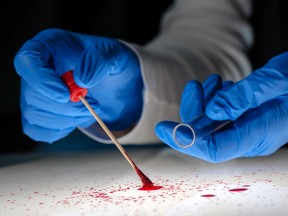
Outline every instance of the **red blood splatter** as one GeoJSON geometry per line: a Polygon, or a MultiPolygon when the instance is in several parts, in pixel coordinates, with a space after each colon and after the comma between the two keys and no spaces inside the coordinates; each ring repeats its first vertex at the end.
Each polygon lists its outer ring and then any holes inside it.
{"type": "Polygon", "coordinates": [[[217,195],[211,194],[203,194],[205,195],[201,195],[201,197],[207,197],[205,198],[215,197],[217,195]]]}
{"type": "Polygon", "coordinates": [[[144,185],[140,188],[137,190],[146,190],[144,191],[153,190],[157,190],[162,188],[162,186],[156,186],[152,184],[153,185],[144,185]]]}
{"type": "Polygon", "coordinates": [[[248,188],[233,188],[235,189],[231,189],[228,191],[233,192],[240,192],[248,190],[248,188]]]}
{"type": "Polygon", "coordinates": [[[162,188],[162,186],[154,186],[154,183],[139,169],[134,162],[130,157],[126,151],[125,153],[129,158],[133,164],[135,170],[138,176],[139,176],[142,183],[142,187],[137,190],[143,190],[148,191],[153,190],[157,190],[162,188]]]}
{"type": "Polygon", "coordinates": [[[134,163],[135,167],[135,170],[138,175],[139,176],[141,180],[143,185],[142,186],[142,187],[137,190],[146,190],[144,191],[153,190],[157,190],[162,188],[162,186],[155,186],[154,183],[141,171],[134,163]]]}

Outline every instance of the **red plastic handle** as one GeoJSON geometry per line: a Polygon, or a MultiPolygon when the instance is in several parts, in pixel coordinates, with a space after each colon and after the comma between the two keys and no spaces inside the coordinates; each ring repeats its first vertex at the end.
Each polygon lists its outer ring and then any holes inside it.
{"type": "Polygon", "coordinates": [[[64,73],[61,77],[61,78],[63,81],[67,86],[70,92],[70,100],[73,102],[78,102],[80,100],[80,96],[86,97],[85,96],[87,95],[88,91],[87,89],[79,87],[75,82],[73,76],[73,72],[72,70],[64,73]]]}

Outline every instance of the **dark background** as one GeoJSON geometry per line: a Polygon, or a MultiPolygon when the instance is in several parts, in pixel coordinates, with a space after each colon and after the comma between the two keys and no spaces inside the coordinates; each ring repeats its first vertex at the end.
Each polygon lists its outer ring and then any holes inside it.
{"type": "MultiPolygon", "coordinates": [[[[1,104],[1,130],[0,153],[29,152],[46,144],[35,142],[22,133],[21,120],[19,106],[19,98],[20,80],[14,69],[13,63],[13,59],[16,53],[25,41],[31,38],[38,32],[47,28],[63,28],[68,30],[97,35],[120,38],[127,41],[143,44],[152,38],[158,31],[160,17],[165,10],[172,2],[172,0],[158,0],[154,1],[150,0],[105,0],[91,1],[81,0],[76,4],[69,1],[46,0],[38,1],[10,1],[1,3],[0,11],[1,21],[1,32],[0,36],[1,48],[1,52],[0,77],[2,97],[1,104]]],[[[255,4],[253,17],[251,17],[251,21],[255,27],[254,29],[256,38],[254,46],[250,54],[254,67],[257,68],[264,64],[269,58],[279,53],[287,50],[287,45],[288,37],[287,30],[288,26],[286,11],[288,5],[287,1],[267,0],[255,0],[255,4]]],[[[72,137],[76,134],[79,139],[84,142],[91,142],[91,139],[76,131],[62,140],[56,142],[52,146],[59,145],[67,140],[76,142],[72,137]]]]}
{"type": "MultiPolygon", "coordinates": [[[[81,0],[75,4],[70,1],[46,0],[36,1],[12,1],[1,3],[0,11],[1,21],[1,27],[0,41],[1,43],[0,86],[2,94],[1,107],[1,130],[0,153],[28,152],[40,147],[41,148],[50,144],[37,143],[22,133],[21,119],[19,103],[20,80],[14,68],[13,60],[16,53],[23,43],[34,36],[38,32],[47,28],[62,28],[73,31],[116,38],[120,38],[124,40],[142,44],[149,40],[158,32],[159,22],[162,13],[172,2],[172,0],[159,0],[155,1],[149,0],[144,1],[126,0],[105,0],[91,1],[81,0]]],[[[67,141],[76,143],[74,137],[78,138],[79,143],[88,143],[92,141],[80,132],[75,132],[63,139],[52,144],[54,146],[60,146],[67,141]]],[[[76,147],[73,148],[81,148],[80,146],[76,147]]]]}

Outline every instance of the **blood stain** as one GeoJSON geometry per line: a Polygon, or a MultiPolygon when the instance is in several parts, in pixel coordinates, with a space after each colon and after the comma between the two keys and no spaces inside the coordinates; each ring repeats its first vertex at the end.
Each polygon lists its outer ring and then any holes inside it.
{"type": "Polygon", "coordinates": [[[227,191],[234,192],[240,192],[248,190],[248,188],[233,188],[235,189],[230,189],[227,191]]]}
{"type": "Polygon", "coordinates": [[[207,197],[205,198],[215,197],[217,195],[211,194],[203,194],[205,195],[201,195],[201,197],[207,197]]]}
{"type": "Polygon", "coordinates": [[[148,191],[153,190],[157,190],[162,188],[162,186],[155,186],[154,183],[141,171],[135,164],[135,168],[136,172],[140,178],[142,182],[142,187],[137,190],[143,190],[148,191]]]}
{"type": "Polygon", "coordinates": [[[156,186],[153,184],[151,185],[144,185],[140,188],[137,190],[143,190],[148,191],[153,190],[157,190],[162,188],[162,186],[156,186]]]}
{"type": "Polygon", "coordinates": [[[127,152],[125,152],[126,156],[130,158],[130,159],[133,164],[135,170],[138,176],[139,176],[142,183],[142,187],[137,190],[143,190],[148,191],[153,190],[157,190],[162,188],[162,186],[155,186],[153,182],[138,168],[134,162],[130,157],[127,152]]]}

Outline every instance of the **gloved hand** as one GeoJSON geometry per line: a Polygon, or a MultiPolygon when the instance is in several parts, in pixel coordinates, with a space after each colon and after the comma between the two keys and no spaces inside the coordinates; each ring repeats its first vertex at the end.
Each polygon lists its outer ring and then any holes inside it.
{"type": "MultiPolygon", "coordinates": [[[[174,142],[172,136],[172,131],[175,125],[173,122],[160,122],[156,127],[156,133],[161,140],[175,149],[186,154],[211,162],[216,163],[225,161],[240,157],[249,157],[269,155],[273,153],[288,142],[288,69],[288,53],[284,53],[270,60],[266,65],[250,74],[248,77],[234,84],[227,84],[222,90],[215,88],[211,91],[207,89],[208,86],[204,83],[202,91],[214,92],[215,96],[211,98],[206,98],[196,92],[201,92],[201,86],[188,84],[184,91],[180,109],[183,113],[195,113],[195,108],[192,106],[195,101],[195,94],[199,96],[200,103],[204,101],[204,106],[200,106],[212,120],[225,120],[229,119],[234,120],[232,124],[222,130],[218,131],[190,147],[186,149],[179,147],[174,142]]],[[[215,85],[218,81],[214,78],[215,85]]],[[[213,81],[211,77],[207,80],[213,81]]],[[[199,105],[193,105],[198,107],[199,105]]]]}
{"type": "Polygon", "coordinates": [[[74,79],[77,85],[88,89],[87,100],[95,111],[111,130],[121,130],[129,128],[135,124],[139,118],[142,110],[143,99],[142,95],[143,87],[143,83],[138,59],[135,53],[120,41],[113,39],[82,34],[67,31],[59,29],[48,29],[39,33],[33,38],[24,44],[15,56],[14,63],[16,71],[21,77],[21,91],[20,102],[22,114],[22,123],[24,133],[34,140],[47,142],[51,143],[66,136],[77,127],[87,127],[96,121],[81,102],[73,102],[69,101],[69,91],[63,82],[60,77],[63,73],[70,70],[74,70],[74,79]]]}
{"type": "MultiPolygon", "coordinates": [[[[222,82],[222,80],[220,76],[216,74],[212,74],[203,84],[196,80],[192,80],[188,82],[184,89],[181,100],[180,109],[180,114],[181,122],[189,124],[190,120],[202,113],[205,112],[205,108],[207,104],[215,94],[216,91],[226,88],[233,84],[231,81],[222,82]]],[[[201,140],[194,143],[191,147],[187,148],[183,148],[176,144],[173,138],[172,134],[173,130],[178,123],[179,122],[167,121],[162,121],[157,124],[155,128],[155,132],[159,139],[174,149],[183,153],[208,161],[213,162],[214,158],[212,154],[214,149],[212,137],[207,137],[201,140]]],[[[191,141],[190,130],[187,135],[184,130],[179,130],[176,135],[178,140],[182,140],[182,143],[190,143],[191,141]]],[[[207,126],[209,119],[205,119],[208,121],[200,121],[197,125],[201,128],[202,123],[207,126]]]]}

